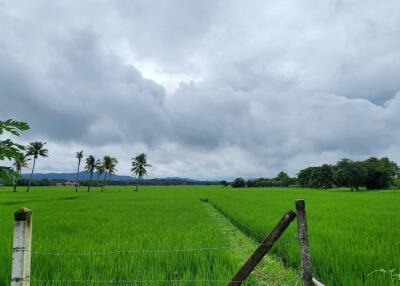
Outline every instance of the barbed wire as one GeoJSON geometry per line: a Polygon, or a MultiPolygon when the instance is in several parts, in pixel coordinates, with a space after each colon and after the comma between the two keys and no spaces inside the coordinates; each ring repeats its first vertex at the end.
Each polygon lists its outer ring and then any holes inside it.
{"type": "MultiPolygon", "coordinates": [[[[231,282],[230,280],[204,279],[182,279],[160,280],[77,280],[73,279],[69,280],[67,279],[55,280],[35,279],[31,279],[31,282],[50,283],[78,283],[89,284],[87,283],[96,284],[148,284],[146,285],[165,283],[223,283],[225,284],[231,282]]],[[[239,282],[243,283],[244,281],[232,281],[235,282],[239,282]]]]}
{"type": "Polygon", "coordinates": [[[237,248],[246,248],[251,246],[219,246],[217,247],[201,247],[197,248],[175,249],[167,249],[135,250],[119,250],[99,252],[54,252],[34,251],[30,251],[34,254],[44,255],[57,256],[103,256],[107,255],[130,254],[137,254],[160,253],[178,253],[189,252],[206,251],[210,251],[227,250],[237,248]]]}
{"type": "MultiPolygon", "coordinates": [[[[267,246],[275,244],[271,242],[272,243],[250,244],[241,244],[221,246],[201,247],[186,248],[176,249],[144,249],[122,250],[116,250],[96,252],[60,252],[52,251],[30,250],[31,254],[54,256],[104,256],[108,255],[129,254],[169,253],[182,253],[187,252],[210,251],[214,251],[236,249],[255,249],[261,246],[267,246]]],[[[28,251],[21,249],[13,249],[13,251],[28,251]]],[[[1,254],[10,254],[13,252],[1,252],[1,254]]],[[[293,240],[285,240],[284,243],[292,241],[293,240]]]]}
{"type": "MultiPolygon", "coordinates": [[[[86,284],[84,285],[93,284],[143,284],[150,285],[170,283],[170,284],[175,283],[211,283],[226,284],[230,282],[244,283],[245,285],[249,283],[249,281],[236,281],[217,279],[182,279],[160,280],[103,280],[73,279],[30,279],[29,281],[33,283],[69,284],[86,284]]],[[[0,282],[8,283],[12,280],[8,279],[6,280],[0,280],[0,282]]],[[[21,281],[27,281],[26,279],[21,281]]]]}
{"type": "MultiPolygon", "coordinates": [[[[35,283],[83,283],[88,284],[86,283],[99,284],[116,284],[120,283],[125,284],[145,284],[152,283],[150,284],[169,283],[180,283],[184,282],[191,283],[197,282],[202,283],[222,283],[237,282],[246,283],[249,281],[233,281],[229,280],[207,279],[182,279],[160,280],[96,280],[80,279],[82,280],[76,279],[31,279],[27,280],[18,280],[21,281],[29,281],[35,283]]],[[[9,282],[12,280],[0,280],[2,282],[9,282]]]]}

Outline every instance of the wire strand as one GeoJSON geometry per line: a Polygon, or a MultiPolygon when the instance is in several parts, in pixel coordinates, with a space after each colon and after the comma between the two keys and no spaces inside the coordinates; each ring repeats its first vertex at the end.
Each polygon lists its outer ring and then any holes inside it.
{"type": "MultiPolygon", "coordinates": [[[[232,282],[229,280],[224,280],[202,279],[197,279],[187,280],[183,279],[161,280],[89,280],[67,279],[56,280],[36,279],[31,279],[31,282],[50,283],[81,283],[88,284],[86,283],[99,284],[115,284],[119,283],[126,284],[147,284],[172,283],[184,283],[182,282],[191,283],[197,282],[202,283],[227,283],[232,282]]],[[[231,281],[233,282],[244,282],[246,281],[231,281]]]]}
{"type": "MultiPolygon", "coordinates": [[[[273,245],[273,243],[263,243],[261,244],[253,245],[247,244],[249,245],[242,244],[227,246],[202,247],[194,248],[170,249],[153,249],[145,250],[147,249],[139,250],[141,249],[133,250],[117,250],[97,252],[56,252],[36,250],[29,251],[33,254],[55,256],[94,256],[115,255],[119,254],[146,253],[177,253],[186,252],[209,251],[227,250],[234,249],[255,249],[261,246],[273,245]]],[[[8,253],[4,252],[4,254],[10,254],[11,252],[8,253]]],[[[26,249],[22,251],[27,251],[26,249]]]]}

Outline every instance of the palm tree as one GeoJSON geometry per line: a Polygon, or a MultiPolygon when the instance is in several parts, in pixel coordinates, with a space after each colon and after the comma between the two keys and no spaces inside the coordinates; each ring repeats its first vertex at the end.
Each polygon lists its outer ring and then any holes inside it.
{"type": "Polygon", "coordinates": [[[96,160],[94,156],[93,155],[89,155],[86,159],[86,165],[85,167],[86,171],[90,173],[90,178],[87,191],[89,192],[90,190],[92,179],[93,173],[96,167],[96,160]]]}
{"type": "Polygon", "coordinates": [[[83,157],[83,152],[82,150],[75,153],[77,154],[75,156],[78,160],[78,165],[76,177],[76,181],[75,185],[76,189],[76,193],[78,191],[79,177],[79,173],[81,161],[83,157]]]}
{"type": "Polygon", "coordinates": [[[110,175],[110,176],[115,173],[116,169],[116,164],[118,163],[117,159],[110,156],[104,156],[103,162],[105,173],[104,171],[104,175],[102,187],[101,191],[103,191],[107,174],[107,171],[110,175]]]}
{"type": "Polygon", "coordinates": [[[147,167],[151,167],[151,165],[147,163],[146,154],[144,153],[142,153],[140,154],[134,158],[132,158],[132,165],[131,172],[133,172],[133,174],[137,176],[136,184],[136,188],[135,191],[137,192],[138,190],[139,182],[145,174],[146,176],[147,174],[146,166],[147,167]]]}
{"type": "Polygon", "coordinates": [[[95,167],[97,174],[97,185],[100,186],[100,177],[104,172],[105,171],[103,162],[98,159],[97,161],[96,159],[95,167]]]}
{"type": "MultiPolygon", "coordinates": [[[[28,160],[29,162],[30,158],[28,158],[26,154],[22,154],[21,156],[17,157],[14,161],[13,165],[16,173],[19,175],[21,175],[22,171],[22,169],[28,167],[28,160]]],[[[16,180],[14,175],[13,178],[13,192],[16,192],[16,180]]]]}
{"type": "Polygon", "coordinates": [[[29,156],[33,156],[34,159],[31,173],[30,178],[27,189],[27,193],[28,191],[29,193],[31,184],[35,166],[36,160],[39,156],[42,157],[48,157],[48,150],[44,148],[44,146],[46,143],[47,142],[34,141],[36,142],[31,142],[27,147],[27,151],[26,155],[29,156]]]}

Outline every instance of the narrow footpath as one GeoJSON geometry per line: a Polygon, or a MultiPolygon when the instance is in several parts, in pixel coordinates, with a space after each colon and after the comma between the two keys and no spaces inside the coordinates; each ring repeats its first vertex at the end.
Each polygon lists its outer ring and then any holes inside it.
{"type": "MultiPolygon", "coordinates": [[[[266,255],[260,263],[255,269],[248,279],[249,281],[244,285],[258,285],[281,286],[292,286],[296,285],[298,286],[302,285],[300,278],[299,273],[292,269],[285,268],[282,262],[276,257],[272,255],[266,255]]],[[[204,202],[204,204],[209,213],[219,225],[227,243],[227,247],[232,247],[231,252],[242,264],[257,247],[258,243],[247,236],[230,222],[231,221],[213,207],[212,203],[204,202]],[[243,246],[244,247],[237,247],[235,246],[243,246]]]]}

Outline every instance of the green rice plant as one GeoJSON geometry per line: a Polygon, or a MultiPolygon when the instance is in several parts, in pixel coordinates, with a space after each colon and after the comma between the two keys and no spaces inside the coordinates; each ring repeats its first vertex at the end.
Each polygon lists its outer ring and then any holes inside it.
{"type": "MultiPolygon", "coordinates": [[[[353,193],[341,189],[328,191],[290,188],[263,188],[235,189],[216,186],[191,186],[143,187],[142,192],[132,192],[132,186],[122,187],[105,187],[104,193],[94,186],[90,192],[76,192],[70,187],[34,187],[34,191],[13,193],[11,188],[0,188],[0,285],[10,285],[13,214],[19,208],[25,206],[33,210],[32,285],[100,285],[94,281],[103,281],[103,285],[132,285],[135,279],[139,285],[225,285],[242,264],[243,258],[239,259],[237,252],[224,248],[227,242],[220,226],[204,205],[211,204],[247,235],[260,242],[274,226],[286,210],[293,207],[296,198],[305,199],[308,220],[313,270],[316,277],[327,285],[400,285],[395,273],[374,271],[378,269],[398,269],[400,264],[399,220],[400,191],[363,192],[353,193]]],[[[273,253],[296,272],[300,269],[298,242],[296,235],[296,225],[294,221],[272,249],[273,253]]],[[[257,285],[257,280],[252,277],[245,285],[257,285]]],[[[265,269],[267,275],[277,269],[265,269]]]]}
{"type": "Polygon", "coordinates": [[[9,284],[11,261],[13,212],[23,206],[33,209],[33,232],[31,285],[100,285],[92,281],[114,281],[109,285],[132,285],[132,280],[142,281],[140,285],[222,285],[220,281],[228,281],[237,268],[239,261],[226,250],[222,248],[225,244],[218,226],[206,211],[202,203],[197,197],[181,195],[172,188],[165,189],[146,187],[140,192],[132,192],[132,187],[107,187],[103,193],[94,188],[90,193],[82,192],[75,193],[71,188],[37,187],[30,193],[11,193],[9,188],[0,189],[0,275],[1,285],[9,284]],[[212,246],[220,249],[207,249],[212,246]]]}
{"type": "MultiPolygon", "coordinates": [[[[327,285],[377,285],[400,285],[400,281],[392,279],[389,275],[367,275],[376,269],[391,269],[398,268],[400,264],[400,245],[399,240],[400,234],[399,221],[400,191],[382,191],[353,193],[342,190],[325,191],[321,190],[280,188],[265,188],[263,189],[232,189],[228,192],[213,192],[207,195],[209,200],[236,225],[249,235],[261,241],[282,215],[289,208],[294,208],[294,200],[300,198],[305,199],[307,211],[313,268],[316,277],[327,285]]],[[[296,223],[293,223],[273,248],[273,252],[284,260],[287,265],[296,269],[300,266],[298,245],[296,237],[296,223]]]]}
{"type": "Polygon", "coordinates": [[[377,269],[379,270],[374,270],[374,271],[368,274],[368,276],[379,274],[384,274],[382,275],[388,276],[393,280],[400,280],[400,272],[396,269],[392,269],[388,270],[384,269],[377,269]]]}

